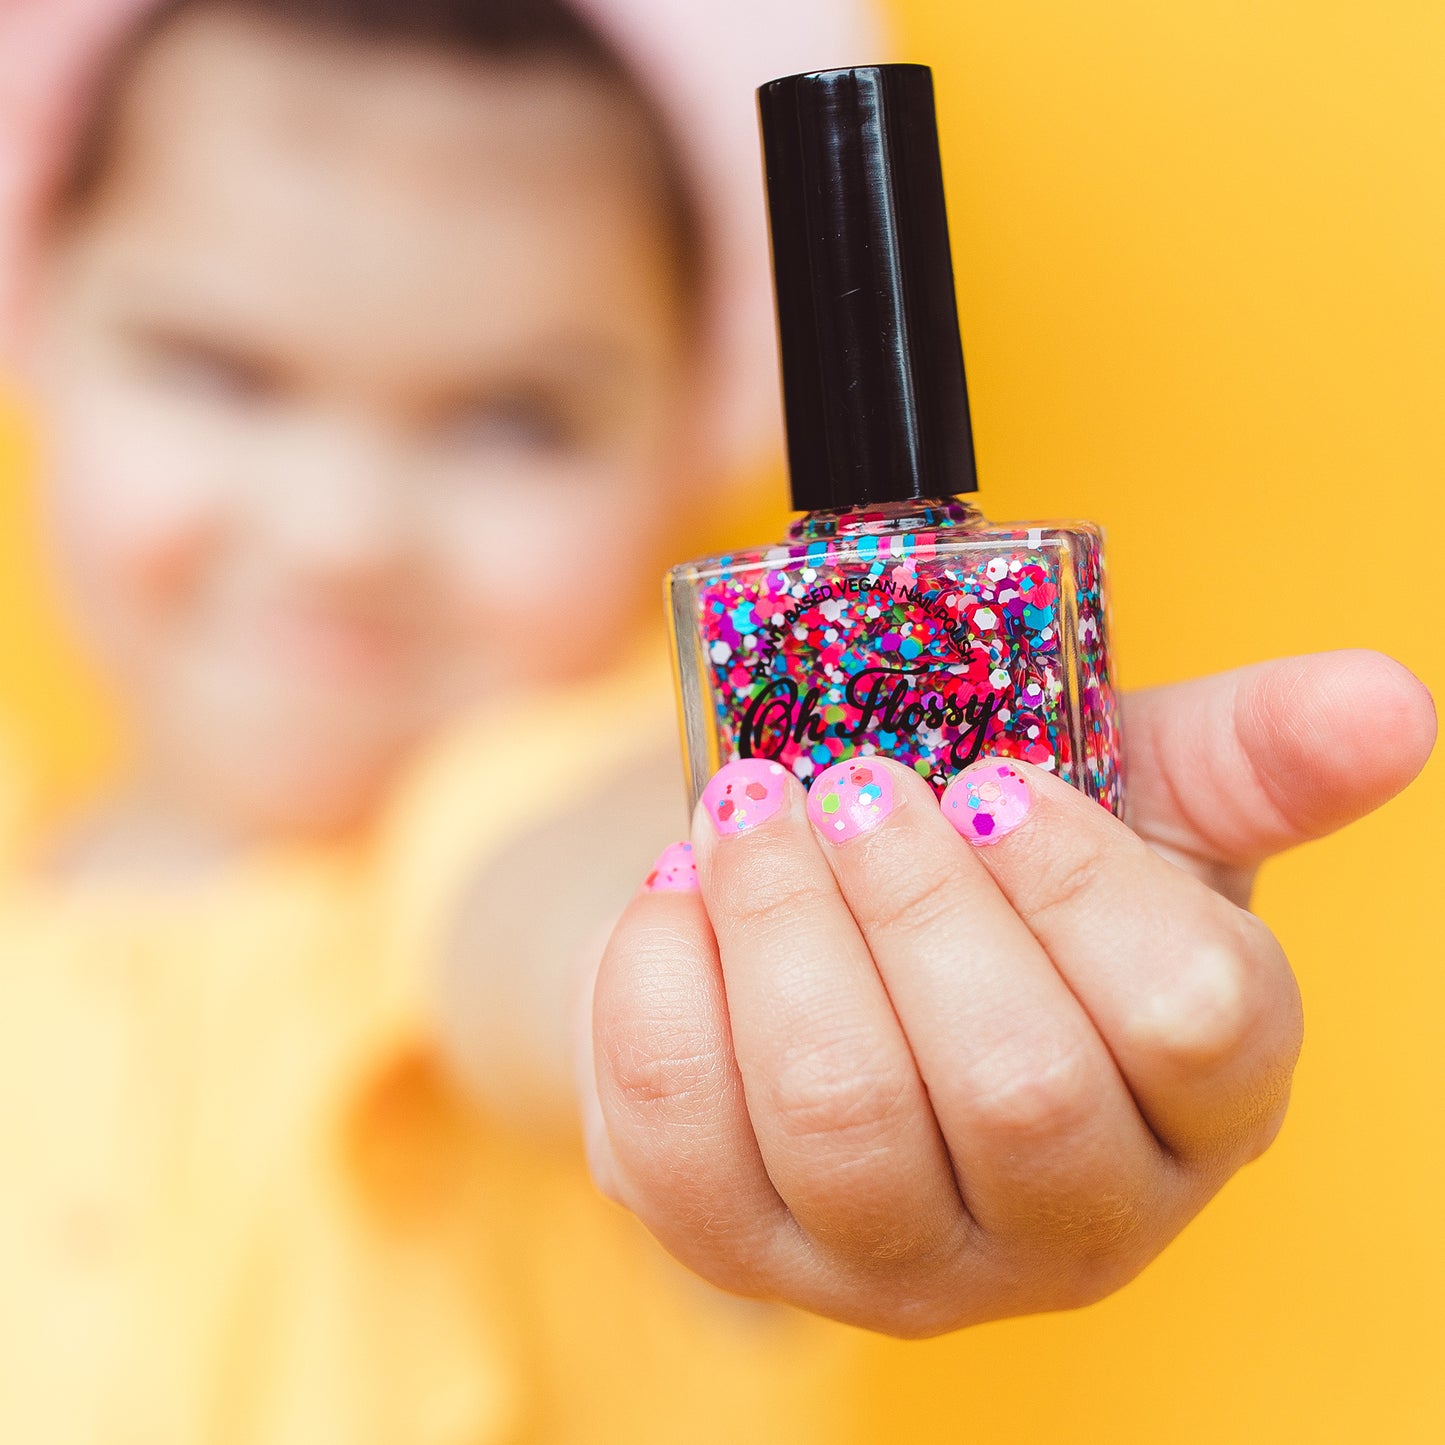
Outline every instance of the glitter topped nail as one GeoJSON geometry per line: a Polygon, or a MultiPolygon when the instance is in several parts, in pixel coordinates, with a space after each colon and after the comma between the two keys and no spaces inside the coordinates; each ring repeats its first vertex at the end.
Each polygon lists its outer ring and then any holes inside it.
{"type": "Polygon", "coordinates": [[[1026,818],[1032,806],[1032,795],[1026,782],[1019,772],[1002,759],[988,758],[975,763],[955,778],[946,789],[941,800],[943,814],[957,831],[970,843],[980,846],[991,845],[1016,830],[1026,818]]]}
{"type": "Polygon", "coordinates": [[[706,786],[702,795],[702,804],[717,833],[723,837],[751,830],[778,812],[786,800],[787,772],[780,764],[760,759],[739,759],[724,765],[706,786]]]}
{"type": "Polygon", "coordinates": [[[644,883],[644,888],[650,892],[695,892],[700,889],[692,844],[684,841],[672,844],[662,852],[644,883]]]}
{"type": "Polygon", "coordinates": [[[809,791],[808,811],[811,821],[830,842],[843,843],[872,830],[886,818],[894,806],[893,781],[886,767],[866,758],[831,766],[820,773],[809,791]]]}

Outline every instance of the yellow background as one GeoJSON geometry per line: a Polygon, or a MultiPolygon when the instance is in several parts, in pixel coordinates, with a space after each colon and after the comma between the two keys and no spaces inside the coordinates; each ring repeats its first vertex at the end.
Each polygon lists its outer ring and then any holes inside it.
{"type": "MultiPolygon", "coordinates": [[[[901,52],[938,70],[965,336],[987,510],[999,517],[1090,515],[1109,526],[1118,654],[1126,683],[1146,685],[1287,652],[1355,645],[1384,647],[1445,690],[1438,546],[1445,532],[1445,11],[1438,0],[895,0],[901,52]]],[[[1309,1029],[1291,1120],[1274,1151],[1245,1174],[1146,1276],[1114,1300],[1078,1315],[1004,1324],[931,1344],[885,1347],[874,1397],[880,1441],[1304,1442],[1445,1440],[1445,1127],[1445,980],[1440,943],[1445,777],[1437,764],[1406,797],[1344,835],[1284,859],[1266,873],[1259,907],[1284,940],[1302,975],[1309,1029]]],[[[23,447],[12,416],[0,431],[0,696],[27,744],[44,748],[60,787],[83,780],[105,751],[96,694],[60,641],[28,539],[23,447]]]]}
{"type": "MultiPolygon", "coordinates": [[[[987,510],[1001,517],[1082,512],[1109,527],[1117,649],[1126,684],[1147,685],[1288,652],[1361,645],[1390,650],[1445,694],[1441,543],[1445,538],[1445,3],[1415,0],[897,0],[903,57],[935,65],[940,92],[961,306],[987,510]]],[[[1291,1118],[1275,1150],[1238,1179],[1181,1241],[1120,1297],[1079,1315],[1003,1324],[928,1346],[889,1347],[887,1404],[879,1393],[880,1439],[976,1442],[1445,1442],[1445,835],[1445,767],[1437,761],[1408,795],[1345,834],[1282,859],[1265,873],[1258,906],[1285,941],[1302,979],[1308,1032],[1291,1118]]]]}

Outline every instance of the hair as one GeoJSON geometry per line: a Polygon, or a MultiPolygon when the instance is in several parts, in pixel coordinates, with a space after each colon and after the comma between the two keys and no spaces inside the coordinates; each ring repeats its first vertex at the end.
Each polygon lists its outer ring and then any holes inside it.
{"type": "Polygon", "coordinates": [[[682,150],[657,101],[610,42],[565,0],[165,0],[135,32],[112,64],[60,192],[61,210],[73,214],[91,198],[103,180],[109,163],[114,124],[133,65],[147,46],[186,14],[203,10],[239,12],[341,38],[401,48],[420,48],[507,64],[558,63],[595,77],[616,88],[635,106],[653,143],[662,183],[663,203],[681,289],[693,309],[700,303],[708,257],[700,208],[682,150]]]}

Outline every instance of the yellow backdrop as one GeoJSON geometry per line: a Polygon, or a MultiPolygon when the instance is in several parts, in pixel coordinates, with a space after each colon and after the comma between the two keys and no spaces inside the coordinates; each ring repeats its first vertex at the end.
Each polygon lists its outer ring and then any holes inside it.
{"type": "MultiPolygon", "coordinates": [[[[1150,684],[1287,652],[1363,644],[1393,652],[1445,694],[1439,543],[1445,536],[1445,4],[1413,0],[895,0],[904,57],[934,64],[940,89],[960,295],[987,509],[1003,517],[1079,511],[1109,526],[1118,649],[1126,684],[1150,684]]],[[[1247,1172],[1144,1277],[1115,1300],[1075,1316],[1010,1323],[930,1345],[888,1348],[879,1438],[934,1442],[1439,1442],[1445,1439],[1445,970],[1439,913],[1445,904],[1445,770],[1437,761],[1409,794],[1350,832],[1281,860],[1265,874],[1258,907],[1284,939],[1303,981],[1308,1035],[1291,1117],[1275,1150],[1247,1172]]]]}
{"type": "MultiPolygon", "coordinates": [[[[895,0],[902,55],[934,64],[940,83],[960,289],[987,509],[998,517],[1087,514],[1110,528],[1118,650],[1126,683],[1145,685],[1286,652],[1354,645],[1381,646],[1445,690],[1437,544],[1445,522],[1445,5],[1417,0],[895,0]]],[[[1445,1194],[1445,978],[1439,934],[1445,777],[1436,765],[1408,796],[1349,833],[1280,861],[1265,876],[1259,907],[1285,940],[1302,976],[1309,1030],[1292,1116],[1281,1139],[1143,1279],[1111,1302],[1074,1316],[1010,1323],[929,1344],[886,1347],[874,1393],[880,1441],[1431,1442],[1445,1439],[1445,1260],[1440,1203],[1445,1194]]],[[[25,535],[22,441],[11,417],[0,430],[0,693],[29,744],[44,744],[57,784],[72,785],[97,765],[96,696],[60,643],[25,535]]]]}

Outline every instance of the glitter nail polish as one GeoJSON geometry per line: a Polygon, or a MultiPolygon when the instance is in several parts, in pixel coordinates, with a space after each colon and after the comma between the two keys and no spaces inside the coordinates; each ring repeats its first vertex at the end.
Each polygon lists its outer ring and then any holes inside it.
{"type": "Polygon", "coordinates": [[[698,873],[691,843],[684,841],[669,845],[659,857],[644,882],[643,889],[648,892],[672,892],[691,893],[699,891],[698,873]]]}
{"type": "Polygon", "coordinates": [[[866,758],[856,759],[832,765],[817,775],[809,788],[807,806],[809,818],[822,837],[833,843],[847,842],[876,828],[891,814],[895,803],[892,777],[888,769],[866,758]]]}
{"type": "Polygon", "coordinates": [[[750,831],[777,814],[787,802],[787,774],[782,764],[757,758],[728,761],[707,783],[701,794],[703,808],[719,837],[727,837],[750,831]]]}
{"type": "Polygon", "coordinates": [[[1014,832],[1026,819],[1032,807],[1032,796],[1025,780],[1013,766],[996,758],[986,758],[978,761],[952,780],[940,800],[943,815],[965,840],[979,846],[989,846],[1014,832]]]}
{"type": "Polygon", "coordinates": [[[760,90],[795,523],[781,542],[676,566],[666,582],[689,781],[694,801],[720,765],[735,757],[776,760],[805,783],[840,760],[877,753],[902,760],[942,791],[950,778],[985,753],[1022,759],[1057,774],[1117,813],[1121,808],[1118,729],[1107,642],[1101,531],[1088,522],[992,524],[968,499],[977,481],[945,208],[931,72],[925,66],[887,65],[788,77],[760,90]]]}

